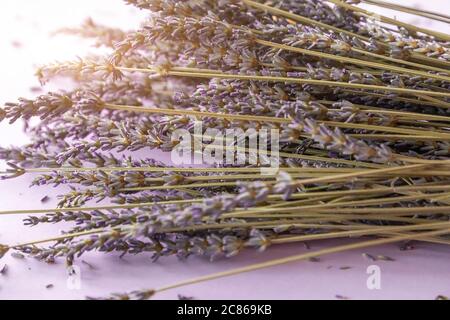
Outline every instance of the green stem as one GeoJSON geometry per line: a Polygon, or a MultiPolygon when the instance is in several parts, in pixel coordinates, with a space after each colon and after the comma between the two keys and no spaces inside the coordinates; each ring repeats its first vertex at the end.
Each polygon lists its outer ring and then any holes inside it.
{"type": "MultiPolygon", "coordinates": [[[[402,166],[379,169],[362,170],[354,172],[335,175],[328,175],[316,178],[311,178],[292,182],[292,187],[302,187],[306,185],[318,184],[319,183],[347,180],[353,178],[359,178],[369,176],[405,171],[413,171],[416,169],[424,168],[432,164],[413,164],[415,165],[402,166]]],[[[222,182],[218,183],[205,183],[193,184],[178,186],[159,186],[147,187],[125,188],[120,190],[123,192],[134,192],[138,191],[161,190],[169,190],[182,187],[185,188],[196,188],[219,187],[228,187],[237,186],[238,182],[222,182]]],[[[272,181],[268,181],[267,184],[276,184],[272,181]]],[[[450,164],[450,162],[443,161],[443,164],[450,164]]]]}
{"type": "Polygon", "coordinates": [[[412,171],[416,169],[424,168],[427,166],[424,164],[417,164],[415,165],[402,166],[370,170],[362,170],[357,172],[334,175],[325,177],[309,179],[301,180],[293,182],[293,185],[300,187],[309,184],[314,184],[327,182],[331,182],[337,180],[344,179],[348,179],[360,177],[369,176],[373,174],[378,174],[376,175],[388,173],[399,172],[407,170],[411,170],[412,171]]]}
{"type": "Polygon", "coordinates": [[[319,209],[315,212],[324,213],[328,212],[333,213],[354,214],[373,214],[394,215],[413,215],[417,214],[426,215],[442,214],[446,214],[450,213],[450,206],[441,206],[437,207],[418,207],[396,208],[372,208],[346,209],[334,208],[330,211],[323,210],[319,209]]]}
{"type": "MultiPolygon", "coordinates": [[[[394,101],[410,103],[421,105],[431,106],[443,108],[450,108],[450,103],[443,102],[437,103],[421,100],[402,97],[395,97],[391,99],[394,101]]],[[[350,93],[354,95],[363,96],[370,96],[382,98],[385,98],[385,95],[380,93],[371,92],[354,90],[346,89],[341,90],[346,93],[350,93]]]]}
{"type": "MultiPolygon", "coordinates": [[[[232,120],[250,121],[259,122],[282,123],[287,124],[293,121],[290,119],[265,116],[240,115],[226,114],[185,110],[164,109],[145,107],[137,107],[121,105],[106,104],[102,107],[112,110],[157,114],[183,115],[199,117],[207,117],[220,118],[232,120]]],[[[334,127],[356,129],[362,129],[414,135],[424,135],[428,134],[434,137],[445,139],[450,139],[450,134],[438,132],[391,127],[375,125],[326,121],[318,121],[320,123],[334,127]]],[[[388,111],[380,112],[380,113],[398,115],[403,113],[400,112],[388,111]]],[[[450,122],[449,117],[443,117],[435,116],[441,120],[444,119],[450,122]]],[[[363,112],[371,112],[369,111],[360,111],[363,112]]]]}
{"type": "Polygon", "coordinates": [[[411,226],[389,227],[380,227],[369,229],[363,230],[359,230],[343,232],[337,232],[333,233],[312,235],[291,237],[287,237],[284,239],[276,239],[271,241],[272,243],[277,244],[282,244],[291,242],[295,241],[300,242],[315,240],[321,240],[337,238],[343,238],[348,237],[361,236],[378,235],[385,232],[395,232],[410,231],[423,230],[437,228],[439,229],[442,228],[442,223],[435,223],[437,224],[415,225],[411,226]],[[329,238],[326,237],[328,234],[329,238]]]}
{"type": "Polygon", "coordinates": [[[109,104],[105,104],[104,108],[112,110],[145,113],[155,114],[174,115],[181,115],[197,117],[208,117],[226,119],[230,120],[251,121],[260,122],[283,123],[289,123],[291,120],[283,118],[269,117],[261,116],[241,115],[227,114],[208,112],[204,112],[189,110],[180,110],[159,108],[139,107],[120,105],[109,104]]]}
{"type": "MultiPolygon", "coordinates": [[[[96,230],[92,230],[75,233],[62,235],[57,237],[49,238],[42,240],[38,240],[20,244],[9,246],[8,247],[9,249],[13,249],[18,248],[29,246],[33,246],[46,243],[60,241],[76,238],[91,235],[107,232],[106,231],[105,229],[94,229],[96,230]]],[[[112,231],[114,230],[110,230],[108,231],[112,231]]]]}
{"type": "Polygon", "coordinates": [[[41,209],[20,210],[16,210],[0,211],[0,216],[7,215],[23,215],[40,214],[57,213],[80,212],[86,211],[107,210],[126,209],[130,209],[146,207],[151,207],[157,205],[166,205],[181,204],[198,203],[203,201],[203,199],[191,199],[189,200],[179,200],[167,201],[153,202],[132,204],[120,205],[101,206],[83,207],[63,208],[41,209]]]}
{"type": "MultiPolygon", "coordinates": [[[[410,192],[419,192],[448,191],[450,190],[450,185],[435,185],[435,183],[428,183],[423,185],[392,187],[386,187],[370,189],[347,190],[333,191],[307,192],[296,193],[291,196],[291,199],[295,200],[307,198],[311,199],[315,197],[338,197],[354,195],[371,195],[410,192]]],[[[6,211],[0,211],[0,215],[16,215],[21,214],[25,215],[30,214],[41,214],[54,213],[91,211],[100,210],[129,209],[155,205],[178,204],[200,203],[205,199],[201,198],[196,199],[180,200],[161,202],[154,202],[134,204],[105,206],[87,207],[57,208],[45,209],[18,210],[6,211]]],[[[280,195],[269,195],[268,200],[278,201],[284,198],[280,195]]]]}
{"type": "MultiPolygon", "coordinates": [[[[97,172],[101,171],[106,172],[145,172],[168,173],[176,173],[174,172],[183,173],[256,173],[261,172],[261,168],[257,167],[244,168],[240,167],[235,168],[231,167],[223,168],[187,168],[165,167],[79,167],[64,167],[60,168],[39,168],[21,169],[28,173],[40,173],[63,172],[97,172]]],[[[335,167],[326,168],[280,167],[279,170],[294,173],[307,173],[311,172],[318,173],[345,172],[352,172],[358,169],[353,168],[333,168],[335,167]]]]}
{"type": "Polygon", "coordinates": [[[386,194],[394,193],[415,192],[421,192],[444,191],[450,191],[450,186],[447,182],[442,182],[446,185],[436,185],[433,183],[427,183],[423,185],[412,185],[396,187],[390,187],[370,188],[354,190],[325,191],[317,192],[311,192],[297,193],[292,195],[291,199],[295,200],[300,199],[313,197],[328,196],[334,196],[338,197],[343,196],[365,195],[386,194]]]}

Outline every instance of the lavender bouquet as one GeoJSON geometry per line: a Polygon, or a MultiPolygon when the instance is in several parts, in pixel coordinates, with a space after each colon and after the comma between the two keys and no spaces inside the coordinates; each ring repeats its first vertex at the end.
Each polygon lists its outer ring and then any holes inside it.
{"type": "MultiPolygon", "coordinates": [[[[49,185],[70,187],[70,192],[60,195],[58,209],[4,211],[0,214],[25,215],[24,225],[33,226],[49,223],[72,223],[72,228],[55,237],[16,245],[0,245],[0,257],[12,250],[48,262],[63,258],[69,266],[86,253],[92,251],[127,254],[152,254],[154,260],[174,255],[183,260],[194,255],[216,260],[233,257],[248,247],[264,252],[269,246],[358,236],[352,244],[285,258],[154,289],[113,295],[107,299],[148,299],[157,293],[186,285],[300,260],[313,259],[326,254],[396,242],[422,241],[450,245],[450,112],[450,35],[422,28],[371,13],[356,5],[361,1],[450,23],[450,17],[373,0],[347,1],[274,0],[263,2],[248,0],[126,0],[127,4],[148,11],[148,18],[137,31],[128,32],[100,25],[89,19],[81,28],[66,28],[61,32],[95,39],[97,46],[109,48],[109,54],[41,66],[36,73],[42,83],[68,77],[76,84],[73,90],[51,92],[32,100],[22,98],[0,109],[0,121],[13,123],[22,118],[33,141],[27,146],[0,149],[0,158],[10,166],[2,175],[3,180],[34,174],[33,187],[49,185]],[[277,149],[254,162],[234,161],[207,166],[170,165],[153,160],[151,150],[172,151],[200,143],[200,153],[209,154],[215,145],[211,135],[224,130],[277,132],[277,149]],[[267,158],[277,154],[277,171],[267,174],[267,158]],[[179,130],[192,136],[192,140],[179,138],[179,130]],[[36,126],[28,123],[35,116],[41,120],[36,126]]],[[[255,153],[251,143],[225,139],[225,151],[238,151],[245,157],[255,153]]]]}

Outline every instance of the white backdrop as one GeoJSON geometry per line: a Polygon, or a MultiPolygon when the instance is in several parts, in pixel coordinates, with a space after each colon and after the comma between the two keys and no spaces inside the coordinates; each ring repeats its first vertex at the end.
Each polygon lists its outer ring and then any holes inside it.
{"type": "MultiPolygon", "coordinates": [[[[353,298],[406,298],[433,299],[440,294],[450,295],[450,268],[450,251],[445,247],[420,244],[415,251],[401,253],[396,245],[371,249],[369,253],[393,256],[398,261],[380,263],[382,270],[382,291],[369,291],[366,287],[366,270],[370,263],[362,258],[359,251],[322,258],[320,263],[303,262],[224,279],[165,293],[156,298],[176,298],[179,293],[199,298],[272,299],[282,298],[291,299],[334,299],[337,294],[353,298]],[[350,270],[341,270],[341,266],[351,266],[350,270]]],[[[90,52],[89,42],[69,37],[49,37],[51,32],[63,26],[77,26],[89,15],[99,22],[134,29],[142,19],[143,14],[123,5],[120,0],[80,0],[76,1],[32,0],[1,0],[0,5],[0,104],[9,101],[15,101],[18,96],[31,97],[30,87],[39,85],[33,75],[36,64],[74,58],[90,52]]],[[[69,290],[66,285],[67,276],[63,265],[48,266],[30,259],[18,260],[9,256],[0,261],[0,266],[6,262],[9,267],[8,275],[0,276],[0,299],[28,298],[33,299],[81,299],[86,295],[104,295],[114,291],[124,291],[148,287],[156,287],[189,278],[305,251],[304,247],[286,246],[271,249],[263,255],[253,252],[248,252],[234,259],[213,264],[201,259],[193,259],[182,264],[174,259],[164,259],[153,265],[148,256],[132,257],[121,260],[116,256],[89,254],[85,260],[97,267],[91,271],[86,265],[82,265],[82,290],[69,290]],[[47,284],[54,284],[54,289],[46,289],[47,284]]],[[[24,177],[17,180],[0,183],[0,210],[34,208],[43,206],[39,200],[48,194],[53,201],[45,205],[50,208],[55,206],[55,191],[51,189],[28,189],[31,177],[24,177]]],[[[20,217],[0,217],[0,243],[12,243],[41,238],[58,233],[60,226],[48,226],[31,229],[23,228],[20,217]]],[[[2,122],[0,126],[0,146],[24,144],[27,139],[22,133],[19,125],[9,126],[2,122]]],[[[405,1],[396,2],[449,13],[450,4],[449,0],[405,1]]],[[[426,19],[396,14],[399,18],[436,29],[443,32],[450,32],[450,26],[438,23],[428,24],[426,19]]],[[[313,243],[313,250],[332,245],[331,242],[313,243]]],[[[393,16],[391,12],[381,10],[384,14],[393,16]]]]}

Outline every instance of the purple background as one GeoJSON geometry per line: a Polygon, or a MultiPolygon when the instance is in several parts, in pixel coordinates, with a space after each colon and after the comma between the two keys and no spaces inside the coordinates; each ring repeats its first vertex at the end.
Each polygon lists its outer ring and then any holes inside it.
{"type": "MultiPolygon", "coordinates": [[[[339,295],[355,299],[433,299],[438,295],[450,295],[450,252],[445,246],[418,243],[413,251],[401,252],[397,245],[392,245],[324,257],[318,262],[299,262],[178,289],[157,295],[156,299],[176,299],[179,293],[199,299],[334,299],[339,295]],[[394,257],[396,262],[375,262],[381,269],[382,290],[367,290],[366,283],[367,277],[366,270],[372,263],[360,256],[364,252],[394,257]],[[341,267],[352,267],[342,271],[341,267]]],[[[19,260],[8,255],[0,261],[0,269],[5,263],[9,266],[7,274],[0,277],[0,299],[82,299],[87,295],[95,296],[138,289],[155,288],[194,277],[300,253],[308,251],[302,244],[269,248],[264,254],[248,251],[230,260],[223,260],[213,263],[203,259],[194,258],[182,263],[173,258],[162,259],[154,265],[146,255],[121,259],[117,256],[92,253],[82,259],[95,266],[95,271],[80,262],[82,290],[68,290],[66,283],[67,279],[66,270],[63,263],[51,266],[40,263],[32,259],[19,260]],[[48,284],[54,284],[53,289],[45,289],[48,284]]],[[[18,96],[33,97],[30,87],[39,85],[33,76],[35,65],[56,60],[70,59],[93,51],[88,42],[69,37],[49,36],[50,32],[60,27],[79,25],[85,17],[92,16],[96,21],[134,29],[144,15],[124,5],[119,0],[66,1],[41,0],[6,0],[0,2],[0,86],[0,104],[9,101],[15,101],[18,96]]],[[[0,182],[0,210],[39,208],[43,206],[40,201],[47,194],[53,200],[44,206],[51,208],[55,206],[56,195],[63,192],[49,188],[28,189],[32,176],[28,176],[12,181],[0,182]]],[[[22,224],[20,216],[0,216],[0,243],[12,244],[58,235],[61,225],[49,225],[36,228],[25,228],[22,224]]],[[[12,126],[2,123],[0,127],[0,146],[19,145],[27,142],[19,124],[12,126]]],[[[440,0],[414,1],[395,1],[404,4],[420,3],[428,9],[449,12],[449,2],[440,0]]],[[[449,33],[449,26],[438,23],[431,24],[425,19],[394,13],[397,17],[449,33]]],[[[310,250],[315,250],[352,241],[351,240],[313,242],[310,250]]]]}

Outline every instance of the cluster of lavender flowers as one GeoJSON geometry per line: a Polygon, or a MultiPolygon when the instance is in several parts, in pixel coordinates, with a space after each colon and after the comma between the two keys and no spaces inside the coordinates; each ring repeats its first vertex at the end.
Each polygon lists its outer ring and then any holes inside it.
{"type": "MultiPolygon", "coordinates": [[[[448,221],[448,196],[426,194],[428,186],[443,192],[449,189],[448,163],[450,152],[450,49],[448,40],[401,26],[374,25],[370,18],[344,7],[333,5],[326,1],[296,0],[275,0],[267,4],[246,0],[126,0],[127,4],[148,11],[148,18],[137,31],[125,31],[100,25],[88,19],[81,28],[67,28],[58,32],[96,39],[95,45],[107,48],[110,54],[41,66],[36,74],[42,83],[68,77],[76,84],[72,90],[51,92],[32,99],[21,98],[0,108],[0,122],[24,120],[32,141],[27,145],[18,147],[0,147],[0,156],[9,166],[2,176],[4,180],[33,174],[32,186],[69,186],[69,191],[59,196],[58,209],[25,218],[25,226],[38,226],[45,223],[74,223],[73,228],[64,232],[58,242],[49,247],[22,245],[12,248],[0,246],[0,255],[13,248],[50,263],[63,256],[69,264],[89,251],[128,254],[152,254],[154,259],[171,255],[184,259],[192,255],[211,258],[233,257],[247,247],[261,250],[296,237],[341,230],[346,225],[373,226],[433,221],[448,221]],[[180,128],[194,133],[194,125],[202,117],[203,129],[276,129],[280,131],[281,171],[275,176],[258,175],[259,165],[220,165],[200,171],[173,167],[152,159],[152,150],[172,151],[180,144],[171,135],[180,128]],[[350,211],[413,208],[413,213],[396,216],[330,218],[327,229],[316,226],[336,208],[350,211]],[[423,163],[421,168],[392,173],[382,169],[423,163]],[[360,191],[381,188],[387,191],[371,194],[360,191]],[[432,215],[426,210],[442,206],[442,211],[432,215]],[[33,126],[28,123],[35,116],[41,121],[33,126]],[[415,199],[406,188],[419,190],[415,199]],[[240,115],[239,121],[226,115],[240,115]],[[166,114],[155,109],[170,110],[166,114]]],[[[133,298],[148,299],[154,292],[132,294],[133,298]]],[[[449,241],[442,235],[436,242],[449,241]]]]}

